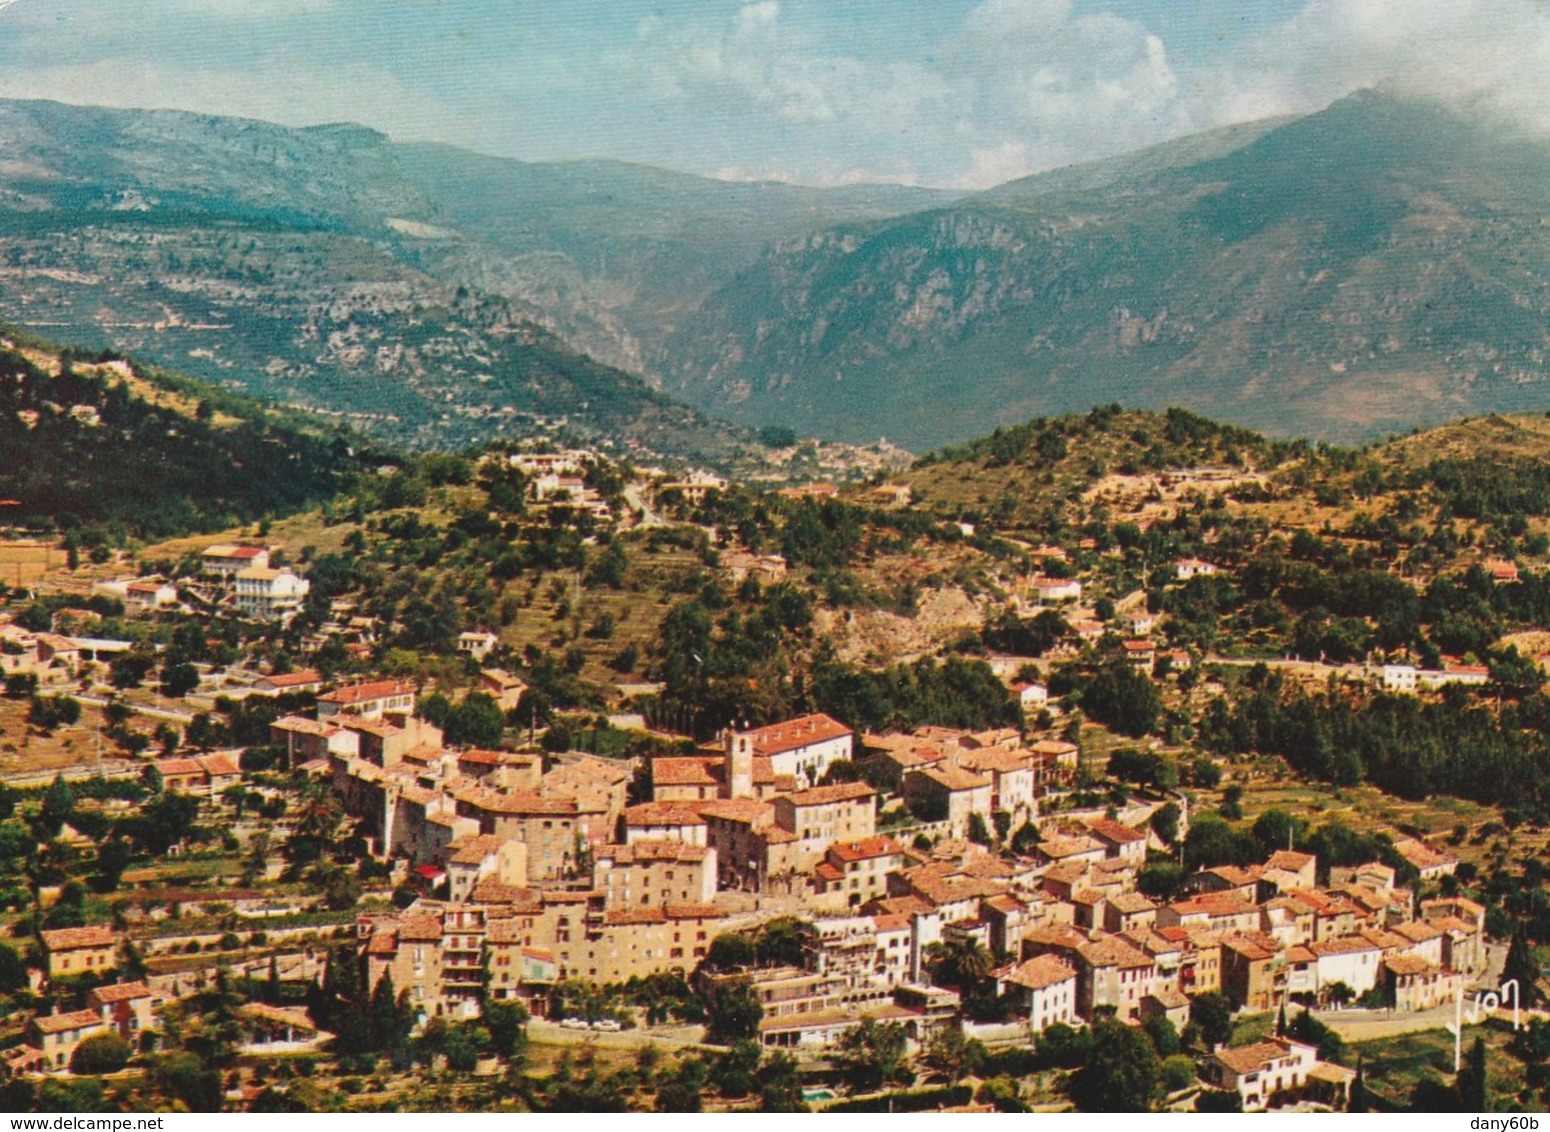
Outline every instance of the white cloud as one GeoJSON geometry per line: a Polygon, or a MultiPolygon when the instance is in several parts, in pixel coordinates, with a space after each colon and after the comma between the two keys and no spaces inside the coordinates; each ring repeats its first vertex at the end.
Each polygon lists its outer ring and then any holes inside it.
{"type": "Polygon", "coordinates": [[[1307,109],[1357,87],[1380,86],[1402,93],[1445,98],[1463,105],[1496,112],[1538,129],[1550,129],[1550,10],[1533,0],[1310,0],[1306,7],[1273,34],[1252,45],[1246,59],[1225,76],[1230,97],[1250,90],[1286,109],[1307,109]]]}

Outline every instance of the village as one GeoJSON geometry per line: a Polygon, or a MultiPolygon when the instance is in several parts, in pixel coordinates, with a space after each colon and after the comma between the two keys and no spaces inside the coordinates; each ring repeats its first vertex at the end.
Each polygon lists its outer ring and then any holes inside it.
{"type": "MultiPolygon", "coordinates": [[[[738,994],[758,1004],[745,1035],[765,1049],[823,1061],[863,1023],[895,1026],[916,1053],[965,1036],[1037,1046],[1051,1028],[1166,1025],[1197,1042],[1185,1094],[1230,1094],[1242,1108],[1348,1105],[1355,1071],[1317,1054],[1324,1022],[1287,1030],[1287,1017],[1356,1013],[1436,1027],[1440,1011],[1499,981],[1504,940],[1488,937],[1485,906],[1459,893],[1457,857],[1435,841],[1396,834],[1381,859],[1334,863],[1286,844],[1252,863],[1204,865],[1164,885],[1155,879],[1189,844],[1191,794],[1175,777],[1128,792],[1105,784],[1104,765],[1048,687],[1049,660],[1105,644],[1136,678],[1166,686],[1205,665],[1236,662],[1162,644],[1159,617],[1131,601],[1096,610],[1062,546],[1026,547],[1031,573],[1006,579],[1010,609],[1025,618],[1058,609],[1068,634],[1047,657],[990,657],[1022,726],[856,731],[821,711],[754,727],[730,720],[707,741],[650,727],[625,699],[608,726],[640,729],[639,753],[624,758],[538,744],[522,728],[525,680],[490,660],[510,650],[484,625],[457,635],[454,655],[474,676],[460,695],[497,711],[496,743],[453,742],[423,711],[424,681],[204,664],[162,674],[162,696],[117,698],[132,641],[89,635],[109,601],[127,616],[287,625],[303,610],[311,585],[275,542],[211,542],[171,574],[94,580],[84,605],[56,605],[46,628],[0,613],[6,688],[47,704],[76,701],[140,720],[158,725],[159,752],[144,740],[104,762],[100,727],[89,759],[38,773],[9,772],[16,788],[127,778],[198,802],[188,814],[228,825],[228,847],[255,858],[238,884],[144,897],[135,915],[37,930],[28,980],[41,1005],[3,1053],[10,1075],[69,1073],[82,1046],[111,1033],[134,1049],[155,1050],[166,1010],[234,972],[298,985],[317,982],[342,943],[369,989],[387,985],[402,997],[416,1027],[477,1021],[494,1001],[587,1035],[654,1028],[620,993],[602,990],[583,1018],[567,1013],[567,987],[619,988],[662,976],[684,982],[712,1008],[738,994]],[[362,883],[310,891],[266,854],[289,797],[287,857],[305,835],[328,844],[352,830],[362,883]],[[1236,1047],[1200,1037],[1201,1000],[1247,1016],[1280,1014],[1276,1033],[1236,1047]],[[200,738],[194,719],[257,706],[265,759],[200,738]],[[774,924],[796,941],[778,960],[727,963],[721,939],[757,939],[774,924]],[[207,926],[169,934],[168,908],[207,926]]],[[[582,478],[592,453],[512,455],[535,508],[612,523],[620,497],[637,505],[636,524],[667,524],[727,486],[706,473],[636,482],[609,502],[582,478]]],[[[237,1009],[242,1050],[253,1053],[324,1049],[330,1036],[301,1004],[251,1001],[237,1009]]],[[[1403,663],[1311,667],[1386,693],[1424,695],[1487,684],[1486,667],[1449,661],[1434,670],[1403,663]]],[[[306,649],[340,644],[360,669],[383,627],[337,598],[306,649]]],[[[719,560],[731,585],[783,583],[786,558],[731,548],[719,560]]],[[[1184,556],[1166,566],[1173,585],[1218,573],[1213,562],[1184,556]]],[[[865,501],[887,512],[910,506],[907,486],[867,487],[865,501]]],[[[833,498],[837,489],[815,484],[784,491],[792,499],[833,498]]],[[[65,824],[59,836],[90,860],[92,840],[65,824]]],[[[58,885],[38,892],[39,924],[62,897],[58,885]]],[[[660,685],[621,685],[620,694],[660,691],[660,685]]],[[[1500,562],[1496,582],[1517,581],[1500,562]]]]}

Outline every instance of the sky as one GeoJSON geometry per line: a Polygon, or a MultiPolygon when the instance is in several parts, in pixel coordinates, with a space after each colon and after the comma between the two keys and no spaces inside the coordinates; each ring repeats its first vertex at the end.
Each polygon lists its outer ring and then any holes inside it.
{"type": "Polygon", "coordinates": [[[0,97],[234,114],[296,125],[355,120],[402,140],[436,140],[524,160],[615,158],[717,177],[836,184],[877,181],[972,189],[1239,121],[1317,109],[1366,85],[1447,98],[1550,131],[1550,0],[399,0],[0,0],[0,97]]]}

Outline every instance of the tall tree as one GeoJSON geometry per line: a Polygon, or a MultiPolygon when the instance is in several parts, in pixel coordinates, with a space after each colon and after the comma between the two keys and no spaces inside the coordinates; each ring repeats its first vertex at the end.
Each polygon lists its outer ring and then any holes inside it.
{"type": "Polygon", "coordinates": [[[1359,1055],[1354,1077],[1348,1097],[1348,1112],[1358,1113],[1367,1111],[1369,1103],[1365,1083],[1365,1073],[1363,1060],[1359,1055]]]}
{"type": "Polygon", "coordinates": [[[775,1053],[766,1060],[756,1075],[760,1093],[760,1112],[805,1112],[810,1110],[804,1098],[796,1062],[789,1054],[775,1053]]]}
{"type": "Polygon", "coordinates": [[[1113,1020],[1103,1020],[1092,1026],[1093,1044],[1086,1064],[1069,1079],[1067,1087],[1070,1096],[1079,1109],[1086,1112],[1143,1112],[1151,1110],[1157,1093],[1160,1079],[1160,1062],[1149,1040],[1142,1031],[1113,1020]]]}
{"type": "Polygon", "coordinates": [[[1537,985],[1540,974],[1540,967],[1533,957],[1524,927],[1520,922],[1514,929],[1502,975],[1502,981],[1517,980],[1521,1006],[1529,1008],[1536,1006],[1542,998],[1537,985]]]}
{"type": "Polygon", "coordinates": [[[1457,1086],[1460,1101],[1465,1111],[1480,1112],[1488,1111],[1488,1089],[1486,1048],[1482,1037],[1477,1036],[1470,1052],[1468,1062],[1458,1077],[1457,1086]]]}
{"type": "Polygon", "coordinates": [[[878,1023],[874,1018],[868,1018],[843,1033],[839,1041],[837,1058],[845,1067],[845,1073],[854,1091],[872,1091],[898,1078],[908,1046],[908,1035],[902,1023],[892,1022],[878,1023]]]}

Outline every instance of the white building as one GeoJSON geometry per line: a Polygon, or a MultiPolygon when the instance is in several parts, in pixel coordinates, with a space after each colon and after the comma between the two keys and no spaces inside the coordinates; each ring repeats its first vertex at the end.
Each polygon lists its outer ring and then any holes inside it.
{"type": "Polygon", "coordinates": [[[1445,665],[1442,670],[1423,670],[1417,675],[1421,687],[1434,690],[1452,684],[1467,686],[1483,686],[1489,681],[1489,667],[1482,665],[1445,665]]]}
{"type": "Polygon", "coordinates": [[[1239,1093],[1244,1112],[1264,1110],[1276,1094],[1299,1092],[1306,1084],[1309,1075],[1318,1064],[1315,1047],[1301,1043],[1278,1039],[1269,1039],[1254,1045],[1232,1049],[1220,1049],[1210,1055],[1203,1066],[1203,1078],[1218,1088],[1239,1093]]]}
{"type": "Polygon", "coordinates": [[[1381,688],[1387,692],[1414,693],[1418,688],[1418,670],[1412,665],[1383,665],[1379,674],[1381,688]]]}
{"type": "Polygon", "coordinates": [[[995,973],[998,993],[1014,996],[1027,1011],[1030,1029],[1036,1034],[1056,1023],[1076,1025],[1077,971],[1054,954],[1044,954],[995,973]]]}
{"type": "Polygon", "coordinates": [[[1197,558],[1186,558],[1173,562],[1176,580],[1185,581],[1197,576],[1214,576],[1217,570],[1214,564],[1197,558]]]}
{"type": "Polygon", "coordinates": [[[725,738],[730,753],[738,742],[746,741],[754,757],[769,758],[774,777],[793,776],[799,787],[818,785],[834,762],[852,759],[854,735],[850,729],[824,713],[804,716],[748,731],[734,731],[725,738]]]}
{"type": "Polygon", "coordinates": [[[1049,698],[1047,687],[1043,684],[1038,682],[1018,682],[1011,685],[1011,690],[1018,698],[1020,707],[1024,712],[1040,710],[1047,705],[1049,698]]]}
{"type": "Polygon", "coordinates": [[[483,661],[499,642],[496,635],[486,630],[462,632],[456,641],[456,652],[470,656],[477,661],[483,661]]]}
{"type": "Polygon", "coordinates": [[[1377,986],[1380,975],[1382,952],[1378,946],[1360,937],[1341,937],[1316,942],[1306,945],[1316,958],[1317,981],[1321,992],[1336,983],[1343,983],[1359,996],[1377,986]]]}
{"type": "Polygon", "coordinates": [[[264,620],[280,619],[292,616],[300,610],[303,601],[310,590],[310,581],[295,574],[287,568],[252,567],[236,574],[234,580],[236,607],[246,615],[264,620]]]}
{"type": "Polygon", "coordinates": [[[220,544],[209,547],[201,553],[201,565],[206,572],[228,579],[245,570],[256,568],[267,568],[270,563],[270,552],[263,548],[243,545],[220,544]]]}
{"type": "Polygon", "coordinates": [[[1081,582],[1074,579],[1054,578],[1042,575],[1035,575],[1030,582],[1030,587],[1038,599],[1043,602],[1056,602],[1080,600],[1083,591],[1081,582]]]}
{"type": "Polygon", "coordinates": [[[318,697],[316,705],[317,720],[323,721],[341,713],[348,713],[355,718],[367,720],[380,719],[385,713],[411,715],[415,709],[416,691],[414,685],[399,680],[380,680],[343,687],[318,697]]]}

